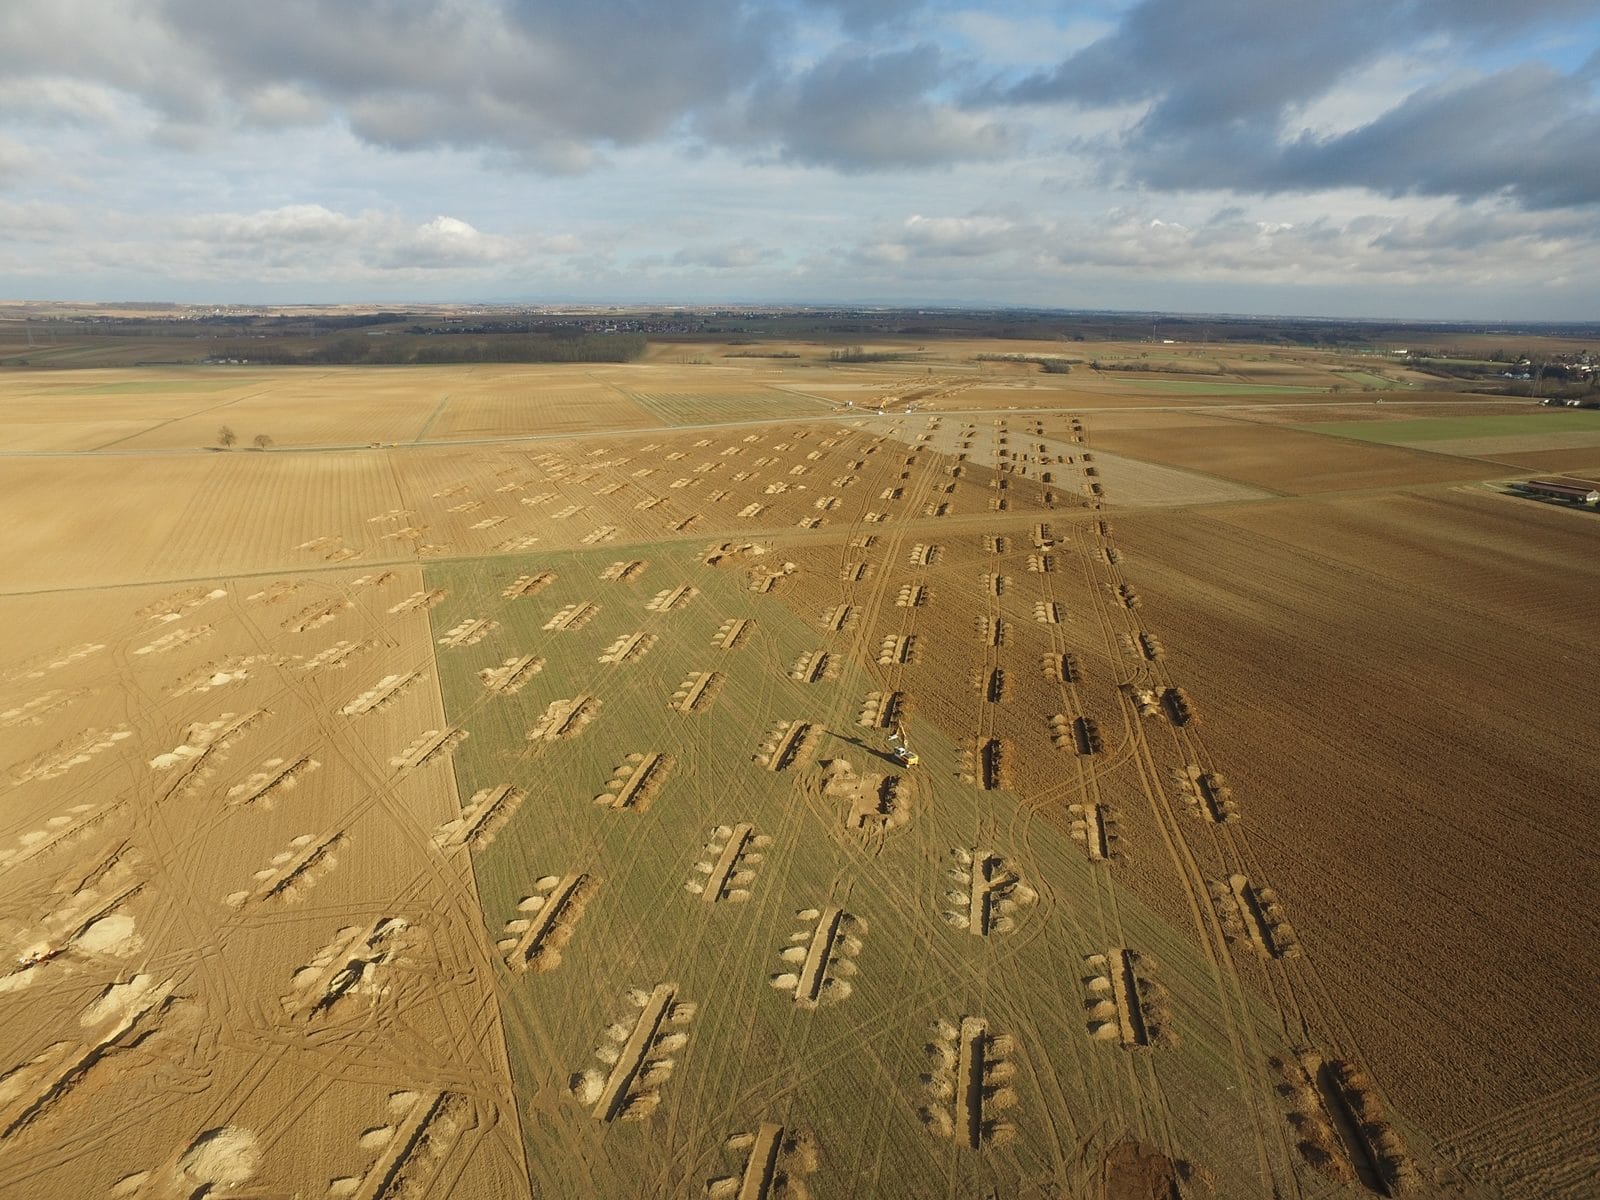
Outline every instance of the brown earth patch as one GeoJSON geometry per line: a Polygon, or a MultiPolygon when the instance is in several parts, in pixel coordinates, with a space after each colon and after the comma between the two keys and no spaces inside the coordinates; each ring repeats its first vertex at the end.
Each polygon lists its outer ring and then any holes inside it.
{"type": "MultiPolygon", "coordinates": [[[[1600,886],[1587,849],[1600,841],[1592,719],[1587,706],[1553,702],[1576,668],[1600,654],[1592,611],[1600,570],[1587,517],[1466,489],[1424,496],[1405,494],[1118,517],[1118,540],[1136,554],[1142,621],[1161,631],[1172,674],[1205,682],[1205,746],[1229,777],[1196,806],[1210,821],[1225,820],[1229,785],[1248,798],[1247,825],[1261,830],[1249,879],[1268,879],[1292,909],[1293,926],[1323,979],[1338,980],[1339,1011],[1388,1097],[1409,1119],[1437,1129],[1473,1128],[1581,1079],[1600,1050],[1600,1027],[1570,1020],[1600,985],[1594,947],[1600,886]],[[1530,992],[1520,981],[1535,969],[1548,986],[1530,992]]],[[[1552,1118],[1552,1138],[1573,1129],[1570,1115],[1552,1118]]]]}
{"type": "Polygon", "coordinates": [[[1101,1170],[1101,1200],[1182,1200],[1176,1165],[1166,1156],[1152,1148],[1124,1138],[1103,1156],[1101,1170]]]}
{"type": "MultiPolygon", "coordinates": [[[[1179,428],[1094,431],[1095,448],[1144,461],[1196,471],[1292,495],[1415,484],[1488,479],[1505,475],[1502,465],[1460,457],[1332,437],[1262,424],[1217,418],[1202,424],[1190,415],[1179,428]]],[[[1113,490],[1117,483],[1116,469],[1108,469],[1107,479],[1113,490]]]]}

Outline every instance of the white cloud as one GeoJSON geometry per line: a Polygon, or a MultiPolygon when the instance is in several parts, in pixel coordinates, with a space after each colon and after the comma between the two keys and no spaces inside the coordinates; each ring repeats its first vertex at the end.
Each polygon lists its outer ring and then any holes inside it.
{"type": "Polygon", "coordinates": [[[1286,140],[1308,135],[1322,139],[1348,133],[1375,120],[1393,108],[1419,87],[1437,81],[1441,74],[1441,63],[1448,62],[1448,57],[1436,51],[1432,57],[1421,54],[1413,45],[1404,52],[1386,55],[1347,76],[1326,92],[1305,102],[1287,107],[1282,120],[1282,136],[1286,140]]]}
{"type": "Polygon", "coordinates": [[[1371,212],[1343,219],[1283,220],[1268,212],[1225,207],[1199,219],[1178,219],[1147,208],[1115,208],[1087,217],[1023,220],[995,217],[909,217],[893,234],[870,236],[840,252],[842,262],[886,270],[923,282],[958,269],[969,282],[1031,281],[1038,287],[1084,272],[1134,279],[1259,286],[1347,286],[1360,281],[1448,288],[1498,288],[1518,285],[1534,262],[1545,279],[1560,285],[1577,284],[1600,270],[1600,239],[1582,211],[1528,213],[1506,205],[1483,205],[1426,216],[1371,212]]]}
{"type": "Polygon", "coordinates": [[[450,269],[485,267],[523,257],[521,249],[513,240],[483,233],[464,221],[448,216],[437,216],[391,242],[387,252],[376,260],[380,265],[397,268],[450,269]]]}
{"type": "Polygon", "coordinates": [[[303,204],[246,214],[207,214],[189,218],[180,224],[181,230],[200,240],[227,243],[281,243],[320,244],[345,242],[364,227],[363,221],[315,204],[303,204]]]}
{"type": "Polygon", "coordinates": [[[763,246],[750,239],[744,239],[734,242],[682,248],[671,257],[672,265],[680,267],[696,267],[719,271],[731,271],[746,270],[780,258],[780,252],[775,249],[763,246]]]}
{"type": "Polygon", "coordinates": [[[906,220],[902,237],[904,243],[923,253],[964,257],[987,255],[1010,246],[1012,236],[1019,228],[1017,223],[1005,218],[982,216],[956,217],[929,217],[914,214],[906,220]]]}
{"type": "Polygon", "coordinates": [[[22,203],[0,202],[0,229],[4,229],[7,237],[14,240],[43,241],[71,232],[76,226],[75,214],[69,206],[34,201],[22,203]]]}
{"type": "Polygon", "coordinates": [[[0,78],[0,110],[12,123],[31,117],[47,127],[58,124],[83,124],[132,131],[134,127],[127,99],[114,88],[97,82],[67,77],[44,76],[28,78],[0,78]]]}
{"type": "Polygon", "coordinates": [[[39,154],[23,143],[0,135],[0,187],[8,186],[32,171],[39,161],[39,154]]]}

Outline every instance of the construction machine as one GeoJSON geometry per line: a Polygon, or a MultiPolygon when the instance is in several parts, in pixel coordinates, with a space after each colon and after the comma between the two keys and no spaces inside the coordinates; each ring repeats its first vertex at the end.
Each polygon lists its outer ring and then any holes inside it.
{"type": "Polygon", "coordinates": [[[896,764],[906,767],[917,766],[920,762],[920,756],[910,748],[904,732],[903,725],[897,722],[890,736],[890,754],[896,764]]]}

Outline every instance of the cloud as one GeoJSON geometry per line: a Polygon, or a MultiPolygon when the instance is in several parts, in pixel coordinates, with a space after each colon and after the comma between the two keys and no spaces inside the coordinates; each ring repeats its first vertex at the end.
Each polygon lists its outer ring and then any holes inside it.
{"type": "Polygon", "coordinates": [[[1480,197],[1502,192],[1533,208],[1600,203],[1600,114],[1588,85],[1539,64],[1524,64],[1475,80],[1419,90],[1371,123],[1336,138],[1300,140],[1282,148],[1276,162],[1267,164],[1272,181],[1296,187],[1360,184],[1381,192],[1480,197]]]}
{"type": "Polygon", "coordinates": [[[1286,105],[1318,96],[1349,71],[1415,39],[1442,38],[1458,45],[1477,45],[1563,21],[1593,18],[1592,0],[1525,0],[1513,6],[1494,0],[1345,0],[1338,4],[1283,4],[1270,0],[1136,0],[1114,30],[1046,71],[1032,74],[1009,88],[1009,98],[1018,102],[1072,101],[1096,106],[1142,98],[1157,102],[1150,119],[1159,130],[1194,128],[1229,120],[1272,117],[1286,105]]]}
{"type": "Polygon", "coordinates": [[[1004,124],[936,98],[954,70],[937,45],[923,43],[905,50],[873,52],[842,47],[800,73],[774,78],[754,88],[742,105],[705,125],[714,140],[776,149],[782,160],[812,166],[827,166],[848,172],[929,167],[1000,158],[1016,147],[1018,135],[1004,124]]]}
{"type": "Polygon", "coordinates": [[[974,257],[986,255],[1007,247],[1020,226],[1007,218],[981,216],[955,217],[928,217],[914,215],[906,219],[900,241],[906,246],[925,256],[974,257]]]}
{"type": "Polygon", "coordinates": [[[431,220],[402,236],[390,245],[388,253],[378,259],[379,266],[434,269],[489,266],[519,256],[519,249],[513,240],[483,233],[466,222],[447,216],[436,216],[431,220]]]}
{"type": "Polygon", "coordinates": [[[315,120],[321,112],[342,112],[360,137],[401,151],[441,146],[491,148],[570,168],[593,160],[594,144],[632,145],[662,136],[687,114],[717,103],[755,80],[768,63],[776,22],[761,6],[737,0],[677,0],[671,5],[638,4],[628,0],[482,0],[279,0],[271,5],[221,0],[156,0],[136,6],[113,0],[54,0],[50,5],[9,5],[0,11],[0,73],[13,79],[71,81],[110,87],[137,98],[164,122],[292,124],[315,120]]]}
{"type": "Polygon", "coordinates": [[[21,179],[36,168],[39,158],[38,154],[22,143],[0,135],[0,187],[6,187],[21,179]]]}
{"type": "Polygon", "coordinates": [[[781,257],[780,252],[774,248],[762,246],[751,239],[742,239],[736,242],[681,249],[670,258],[671,265],[679,267],[700,268],[718,271],[745,270],[771,262],[781,257]]]}
{"type": "Polygon", "coordinates": [[[45,241],[70,232],[75,228],[74,214],[67,206],[34,201],[22,203],[0,202],[0,227],[6,231],[7,238],[16,240],[45,241]]]}
{"type": "Polygon", "coordinates": [[[1086,17],[1064,19],[1045,13],[963,8],[949,14],[944,20],[979,56],[988,61],[1008,63],[1020,67],[1037,68],[1054,62],[1104,37],[1112,28],[1102,20],[1086,17]]]}
{"type": "Polygon", "coordinates": [[[1503,194],[1530,208],[1600,203],[1600,116],[1586,85],[1541,65],[1524,64],[1491,75],[1419,88],[1372,120],[1347,131],[1322,136],[1309,132],[1282,139],[1245,125],[1233,124],[1194,131],[1181,138],[1156,137],[1144,129],[1123,146],[1133,175],[1146,186],[1172,191],[1225,187],[1247,192],[1309,191],[1356,186],[1391,196],[1412,194],[1476,199],[1503,194]]]}
{"type": "Polygon", "coordinates": [[[1111,278],[1220,285],[1345,286],[1357,281],[1409,286],[1504,287],[1524,278],[1531,262],[1538,262],[1541,277],[1566,286],[1600,269],[1600,242],[1590,218],[1579,210],[1530,212],[1490,203],[1429,216],[1367,211],[1342,219],[1275,220],[1229,205],[1196,219],[1180,219],[1146,207],[1116,208],[1081,217],[1022,220],[995,216],[909,217],[896,229],[882,231],[840,251],[841,264],[910,281],[960,277],[969,281],[1026,279],[1042,290],[1053,280],[1111,278]]]}
{"type": "Polygon", "coordinates": [[[930,42],[904,47],[901,23],[920,7],[919,0],[796,0],[793,6],[746,0],[677,0],[669,5],[616,0],[279,0],[269,5],[232,0],[155,0],[133,7],[115,0],[57,0],[48,6],[17,5],[0,12],[0,74],[37,109],[108,124],[137,111],[163,145],[203,151],[213,133],[241,125],[269,129],[339,121],[368,144],[409,153],[445,148],[487,151],[516,166],[559,175],[594,170],[615,150],[676,138],[691,125],[704,137],[801,164],[859,171],[995,159],[1015,147],[1016,137],[1002,122],[939,97],[967,67],[930,42]],[[797,20],[805,4],[830,9],[849,38],[822,41],[814,55],[796,46],[797,20]]]}
{"type": "Polygon", "coordinates": [[[99,83],[62,77],[0,78],[0,111],[13,121],[30,118],[47,125],[83,125],[106,128],[128,125],[125,103],[119,103],[119,94],[115,89],[99,83]]]}
{"type": "Polygon", "coordinates": [[[270,83],[241,95],[240,104],[244,119],[253,125],[272,128],[319,124],[329,116],[329,107],[322,98],[293,84],[281,83],[270,83]]]}
{"type": "Polygon", "coordinates": [[[1496,39],[1593,15],[1592,5],[1578,0],[1532,0],[1512,7],[1485,0],[1353,0],[1337,5],[1280,4],[1273,0],[1138,0],[1115,30],[1055,65],[988,94],[1016,104],[1069,104],[1090,110],[1142,103],[1145,111],[1127,130],[1083,147],[1098,156],[1109,176],[1167,190],[1226,188],[1248,193],[1356,185],[1394,196],[1409,193],[1475,198],[1504,193],[1531,207],[1600,202],[1600,114],[1590,73],[1563,74],[1545,63],[1520,63],[1480,76],[1419,85],[1359,128],[1318,136],[1298,124],[1298,116],[1398,47],[1422,41],[1440,63],[1465,48],[1490,46],[1496,39]]]}
{"type": "Polygon", "coordinates": [[[421,224],[410,224],[394,214],[381,212],[342,213],[314,203],[248,213],[217,213],[194,216],[178,223],[178,231],[197,249],[233,263],[258,261],[280,270],[324,270],[357,268],[375,271],[479,271],[526,263],[536,252],[535,247],[515,239],[484,233],[463,220],[441,215],[421,224]]]}
{"type": "Polygon", "coordinates": [[[900,26],[922,7],[922,0],[806,0],[812,7],[832,11],[846,30],[858,34],[869,32],[883,26],[900,26]]]}
{"type": "Polygon", "coordinates": [[[209,214],[188,218],[179,227],[193,237],[221,243],[242,244],[286,243],[316,246],[347,241],[368,223],[359,218],[332,211],[318,204],[288,206],[246,214],[209,214]]]}
{"type": "Polygon", "coordinates": [[[1514,313],[1591,312],[1600,283],[1548,284],[1557,277],[1599,279],[1600,17],[1589,0],[1357,0],[1318,6],[1271,0],[1119,0],[1071,7],[1035,0],[996,5],[964,0],[596,0],[277,0],[57,0],[0,5],[0,193],[6,277],[66,295],[463,299],[485,297],[930,299],[1215,309],[1227,297],[1272,295],[1299,312],[1304,287],[1342,288],[1344,311],[1359,310],[1369,284],[1418,297],[1388,308],[1423,315],[1437,300],[1514,313]]]}

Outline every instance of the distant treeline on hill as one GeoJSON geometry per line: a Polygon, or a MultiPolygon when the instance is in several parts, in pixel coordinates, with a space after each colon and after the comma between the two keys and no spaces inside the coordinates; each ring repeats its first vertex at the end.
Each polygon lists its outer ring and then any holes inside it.
{"type": "Polygon", "coordinates": [[[974,355],[975,361],[992,362],[1022,362],[1036,364],[1046,373],[1070,374],[1073,363],[1082,363],[1082,359],[1058,356],[999,353],[974,355]]]}
{"type": "Polygon", "coordinates": [[[598,334],[577,333],[470,336],[344,335],[325,341],[273,344],[256,341],[217,348],[214,357],[283,365],[414,365],[478,363],[630,362],[642,357],[648,345],[645,335],[634,333],[598,334]]]}
{"type": "Polygon", "coordinates": [[[914,353],[891,351],[869,351],[858,345],[832,351],[829,355],[829,361],[840,363],[869,363],[902,361],[916,357],[914,353]]]}

